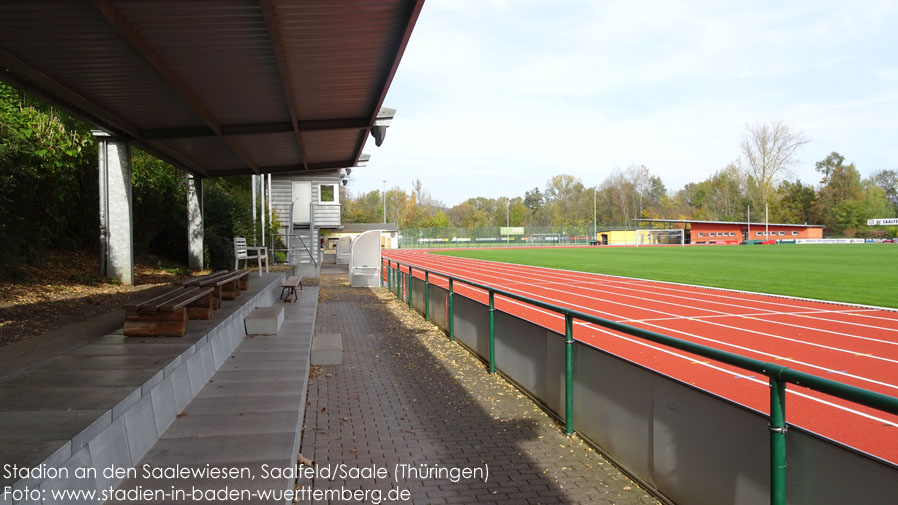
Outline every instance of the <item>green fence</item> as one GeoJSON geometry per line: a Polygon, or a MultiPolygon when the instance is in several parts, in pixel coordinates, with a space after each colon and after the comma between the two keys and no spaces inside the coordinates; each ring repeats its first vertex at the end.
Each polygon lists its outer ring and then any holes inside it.
{"type": "MultiPolygon", "coordinates": [[[[593,225],[583,226],[551,227],[528,227],[434,228],[401,229],[400,234],[399,247],[407,249],[493,247],[544,247],[574,245],[587,245],[596,240],[593,225]]],[[[625,228],[604,226],[599,231],[617,230],[625,228]]]]}
{"type": "MultiPolygon", "coordinates": [[[[790,383],[898,416],[898,398],[852,386],[791,369],[778,364],[761,361],[653,332],[537,300],[465,279],[387,259],[381,266],[381,280],[400,300],[407,299],[410,307],[412,303],[411,280],[416,270],[424,278],[425,300],[429,298],[430,281],[433,275],[448,280],[448,313],[449,339],[454,341],[453,320],[453,298],[456,284],[460,283],[486,291],[489,297],[489,354],[488,363],[490,374],[495,372],[495,347],[494,300],[496,295],[515,300],[562,315],[565,319],[565,417],[565,433],[573,434],[573,329],[574,319],[586,322],[767,376],[770,387],[770,504],[775,505],[786,505],[786,477],[786,384],[790,383]]],[[[425,308],[425,317],[430,318],[425,308]]]]}

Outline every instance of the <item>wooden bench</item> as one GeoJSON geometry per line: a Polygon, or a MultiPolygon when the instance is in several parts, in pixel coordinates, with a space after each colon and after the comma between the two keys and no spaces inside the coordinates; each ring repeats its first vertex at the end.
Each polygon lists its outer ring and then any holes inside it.
{"type": "Polygon", "coordinates": [[[221,305],[221,300],[226,299],[231,300],[239,296],[241,290],[247,290],[249,286],[249,271],[221,271],[215,273],[182,281],[181,285],[188,287],[208,287],[213,288],[213,309],[217,310],[221,305]]]}
{"type": "Polygon", "coordinates": [[[278,300],[290,302],[291,293],[293,297],[294,302],[298,300],[298,295],[296,292],[297,285],[302,291],[302,276],[289,276],[281,283],[282,290],[278,300]],[[286,293],[286,299],[285,296],[285,291],[286,293]]]}
{"type": "Polygon", "coordinates": [[[212,315],[212,301],[214,288],[208,287],[192,287],[180,286],[169,290],[162,294],[140,303],[125,306],[126,313],[123,331],[124,336],[135,337],[164,336],[182,337],[186,335],[188,319],[210,319],[212,315]]]}

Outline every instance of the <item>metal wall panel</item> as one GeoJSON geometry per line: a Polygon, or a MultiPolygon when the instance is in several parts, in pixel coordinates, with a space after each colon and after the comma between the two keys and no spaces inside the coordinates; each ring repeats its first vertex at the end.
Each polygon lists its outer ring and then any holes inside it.
{"type": "Polygon", "coordinates": [[[430,291],[430,313],[431,321],[448,334],[448,290],[431,284],[430,291]]]}
{"type": "Polygon", "coordinates": [[[547,333],[545,329],[499,311],[495,311],[495,344],[496,368],[509,377],[525,390],[534,396],[541,399],[546,397],[547,376],[546,349],[547,333]]]}
{"type": "Polygon", "coordinates": [[[487,359],[489,355],[489,316],[487,307],[475,301],[459,295],[455,295],[453,303],[455,337],[475,351],[482,358],[487,359]]]}
{"type": "Polygon", "coordinates": [[[659,490],[676,503],[717,505],[723,503],[738,505],[753,505],[769,502],[769,438],[768,421],[766,417],[660,375],[653,375],[653,427],[652,436],[653,476],[659,490]]]}
{"type": "Polygon", "coordinates": [[[653,378],[649,372],[601,352],[589,346],[576,342],[574,347],[574,425],[576,430],[582,433],[609,453],[630,472],[653,484],[652,467],[653,378]]]}
{"type": "Polygon", "coordinates": [[[786,482],[787,504],[841,505],[854,503],[868,505],[892,505],[898,502],[898,468],[867,457],[800,429],[792,428],[787,432],[787,473],[786,482]]]}

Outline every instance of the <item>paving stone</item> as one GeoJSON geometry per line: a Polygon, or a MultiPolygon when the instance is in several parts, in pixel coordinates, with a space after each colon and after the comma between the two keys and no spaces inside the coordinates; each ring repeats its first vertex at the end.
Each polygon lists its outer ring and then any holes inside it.
{"type": "MultiPolygon", "coordinates": [[[[434,478],[413,475],[395,484],[412,492],[412,503],[587,503],[585,491],[602,492],[607,482],[612,482],[614,503],[621,505],[658,503],[582,442],[565,436],[557,423],[500,377],[487,374],[482,363],[409,310],[383,289],[355,289],[346,287],[345,273],[328,266],[322,272],[316,333],[342,333],[344,346],[343,365],[324,365],[310,379],[301,453],[318,464],[343,463],[351,466],[375,463],[392,469],[397,464],[468,468],[489,468],[489,480],[434,478]],[[570,468],[584,469],[587,488],[572,487],[570,468]],[[401,318],[385,310],[385,303],[391,304],[401,318]]],[[[352,483],[367,489],[377,485],[376,481],[319,480],[304,483],[315,488],[333,488],[352,483]]]]}

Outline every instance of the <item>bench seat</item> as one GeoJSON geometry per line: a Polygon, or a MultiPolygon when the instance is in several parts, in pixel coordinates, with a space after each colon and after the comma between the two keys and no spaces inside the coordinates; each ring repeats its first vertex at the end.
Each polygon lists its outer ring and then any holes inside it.
{"type": "Polygon", "coordinates": [[[290,302],[290,297],[292,294],[294,302],[298,300],[298,295],[296,292],[297,285],[302,290],[302,276],[288,276],[281,282],[282,290],[278,300],[286,301],[290,302]]]}
{"type": "Polygon", "coordinates": [[[222,299],[232,300],[239,296],[241,290],[247,290],[249,286],[249,271],[229,271],[225,270],[204,276],[189,279],[181,282],[181,285],[188,287],[194,286],[199,287],[211,287],[213,290],[213,309],[220,309],[222,299]]]}
{"type": "Polygon", "coordinates": [[[126,312],[123,332],[124,336],[135,337],[165,336],[182,337],[186,335],[188,319],[210,319],[212,315],[212,302],[214,289],[210,287],[198,287],[178,286],[159,295],[139,303],[123,306],[126,312]]]}

